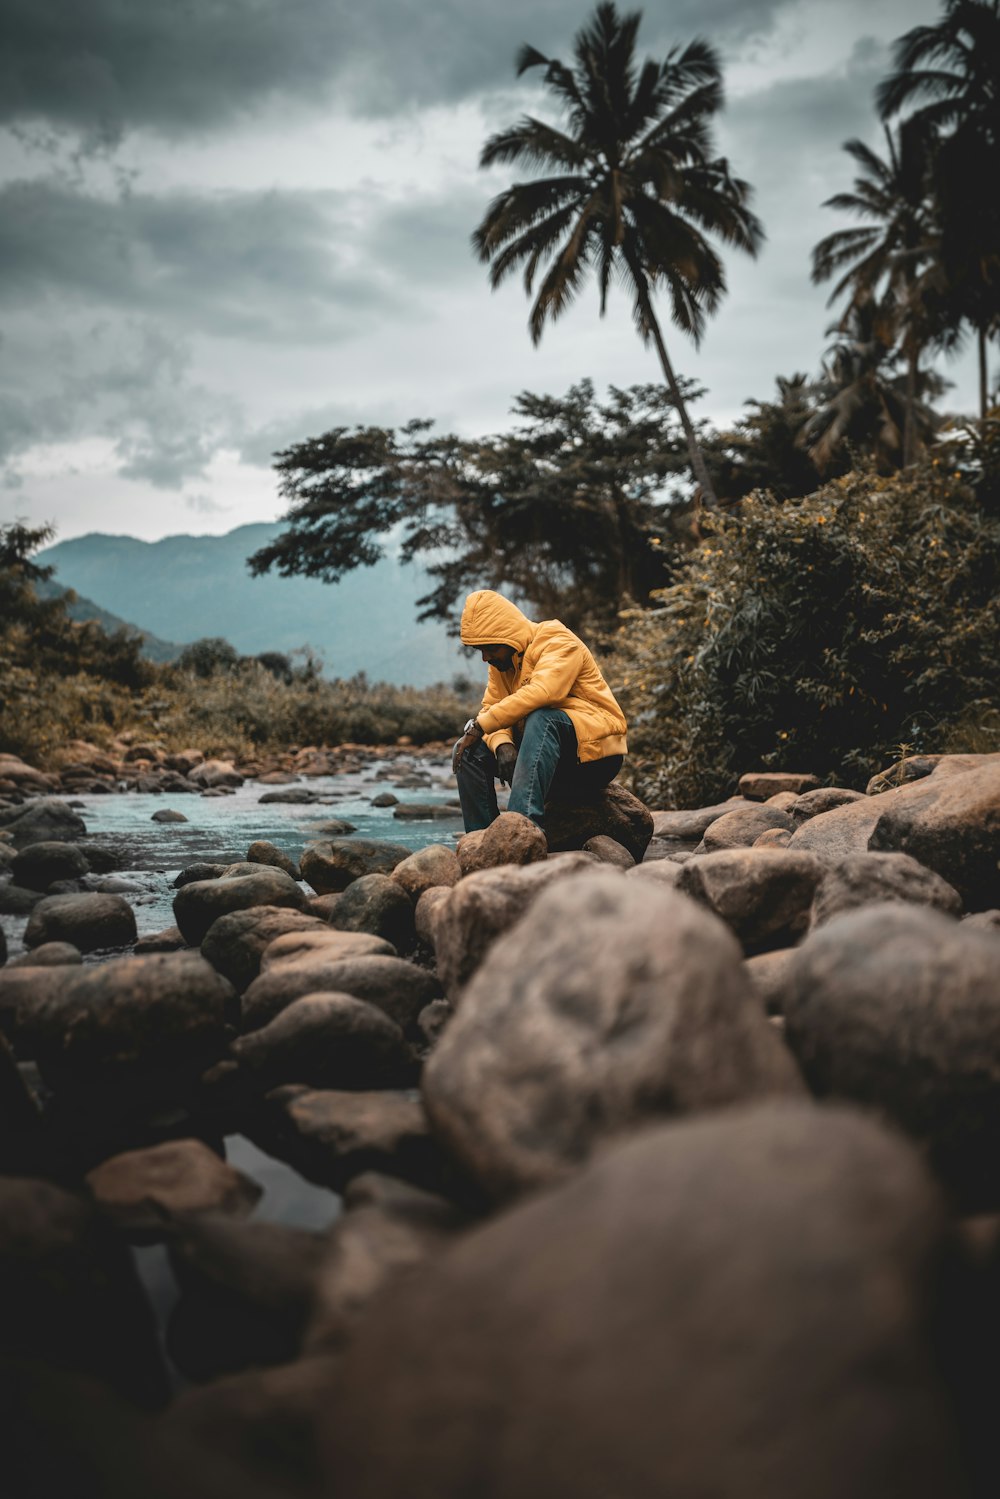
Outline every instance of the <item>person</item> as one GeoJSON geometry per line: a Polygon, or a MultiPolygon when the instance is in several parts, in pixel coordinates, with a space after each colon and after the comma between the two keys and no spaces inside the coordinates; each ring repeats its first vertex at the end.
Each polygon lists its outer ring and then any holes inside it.
{"type": "Polygon", "coordinates": [[[508,810],[520,812],[543,827],[546,799],[588,800],[617,777],[627,750],[625,717],[585,643],[557,619],[534,623],[510,600],[493,590],[479,590],[468,595],[461,619],[461,642],[478,648],[489,668],[486,690],[478,714],[468,722],[454,748],[453,763],[467,833],[488,826],[498,815],[496,779],[510,786],[508,810]]]}

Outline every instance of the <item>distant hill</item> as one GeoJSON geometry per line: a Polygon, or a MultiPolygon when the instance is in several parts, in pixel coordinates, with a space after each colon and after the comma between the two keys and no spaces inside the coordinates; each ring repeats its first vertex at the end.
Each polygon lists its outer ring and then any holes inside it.
{"type": "Polygon", "coordinates": [[[312,579],[250,576],[245,560],[283,530],[279,522],[245,525],[221,536],[177,535],[150,544],[132,537],[95,533],[57,543],[39,554],[38,561],[56,567],[55,582],[98,604],[99,608],[164,642],[186,643],[208,636],[222,636],[246,656],[270,650],[288,653],[309,644],[323,658],[327,674],[346,677],[363,670],[371,679],[423,685],[470,673],[470,661],[440,623],[416,624],[416,598],[428,590],[423,572],[388,557],[373,567],[358,569],[333,586],[312,579]]]}
{"type": "MultiPolygon", "coordinates": [[[[69,617],[76,621],[96,621],[109,635],[118,630],[140,635],[143,642],[142,653],[148,660],[163,664],[177,659],[183,649],[181,645],[161,639],[106,610],[74,591],[74,597],[67,601],[66,610],[69,617]]],[[[53,580],[37,581],[34,586],[36,594],[41,598],[46,599],[66,596],[71,590],[53,580]]]]}

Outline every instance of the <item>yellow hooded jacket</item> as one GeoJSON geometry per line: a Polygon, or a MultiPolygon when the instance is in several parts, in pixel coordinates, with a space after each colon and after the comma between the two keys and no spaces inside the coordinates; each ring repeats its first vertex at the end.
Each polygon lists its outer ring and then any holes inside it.
{"type": "Polygon", "coordinates": [[[468,595],[461,619],[461,640],[466,645],[506,644],[516,651],[511,671],[502,673],[491,665],[486,690],[477,719],[485,731],[485,741],[494,753],[500,744],[513,741],[512,729],[530,712],[543,706],[565,710],[576,731],[580,763],[627,753],[626,737],[627,725],[620,707],[604,679],[588,647],[558,619],[536,623],[528,619],[516,605],[494,590],[479,590],[468,595]]]}

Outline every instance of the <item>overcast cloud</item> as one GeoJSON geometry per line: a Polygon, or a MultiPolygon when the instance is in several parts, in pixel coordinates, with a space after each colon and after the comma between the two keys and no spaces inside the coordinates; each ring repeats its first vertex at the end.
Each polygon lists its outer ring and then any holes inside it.
{"type": "MultiPolygon", "coordinates": [[[[175,0],[4,0],[0,13],[0,477],[3,515],[54,523],[61,538],[100,528],[153,538],[181,530],[219,531],[281,513],[269,454],[336,423],[397,423],[420,414],[466,434],[503,427],[519,390],[561,391],[585,376],[622,385],[658,378],[654,360],[635,337],[623,298],[599,321],[593,287],[534,350],[526,333],[527,303],[516,279],[493,295],[468,239],[505,173],[477,171],[483,138],[524,111],[553,112],[536,77],[515,81],[512,58],[523,40],[565,57],[589,7],[565,0],[514,0],[505,7],[454,0],[221,0],[181,7],[175,0]]],[[[752,184],[769,239],[757,263],[728,256],[729,294],[698,352],[676,332],[670,338],[676,366],[708,389],[697,415],[730,421],[747,398],[768,396],[776,375],[817,369],[831,315],[809,280],[809,250],[837,221],[820,204],[852,179],[844,139],[879,139],[871,98],[895,36],[938,13],[937,0],[755,0],[682,0],[645,8],[639,50],[657,55],[706,34],[724,56],[729,105],[719,122],[718,145],[752,184]]],[[[971,360],[951,366],[954,406],[972,406],[971,360]]]]}

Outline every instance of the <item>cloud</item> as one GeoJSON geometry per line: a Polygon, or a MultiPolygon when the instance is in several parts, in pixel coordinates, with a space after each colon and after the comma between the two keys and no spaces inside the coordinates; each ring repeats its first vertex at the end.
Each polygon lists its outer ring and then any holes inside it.
{"type": "MultiPolygon", "coordinates": [[[[91,146],[114,144],[127,129],[147,128],[175,137],[224,125],[276,99],[293,108],[335,98],[362,112],[385,116],[419,105],[453,102],[512,81],[514,54],[522,40],[564,57],[587,14],[576,0],[510,0],[503,6],[444,0],[416,6],[407,0],[210,0],[183,6],[172,0],[5,0],[0,16],[0,121],[50,125],[79,134],[91,146]]],[[[766,32],[786,0],[675,0],[670,16],[670,40],[684,42],[697,33],[736,38],[766,32]]],[[[665,28],[648,12],[639,44],[650,47],[665,28]]]]}

